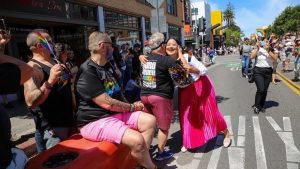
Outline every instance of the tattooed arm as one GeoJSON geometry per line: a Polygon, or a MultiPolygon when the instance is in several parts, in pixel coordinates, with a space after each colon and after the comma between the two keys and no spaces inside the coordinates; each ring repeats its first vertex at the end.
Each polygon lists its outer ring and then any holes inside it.
{"type": "Polygon", "coordinates": [[[136,102],[132,104],[126,103],[112,98],[106,93],[104,93],[94,98],[93,99],[94,102],[101,107],[107,110],[113,111],[116,112],[122,112],[137,111],[142,110],[144,109],[144,105],[140,102],[136,102]]]}
{"type": "Polygon", "coordinates": [[[33,69],[33,76],[25,83],[24,84],[24,91],[25,101],[28,107],[33,108],[34,108],[38,106],[44,102],[47,98],[51,90],[52,86],[56,83],[61,72],[63,68],[59,65],[54,65],[51,69],[49,78],[47,81],[43,82],[44,77],[42,69],[36,64],[32,62],[30,62],[27,64],[34,68],[33,69]]]}

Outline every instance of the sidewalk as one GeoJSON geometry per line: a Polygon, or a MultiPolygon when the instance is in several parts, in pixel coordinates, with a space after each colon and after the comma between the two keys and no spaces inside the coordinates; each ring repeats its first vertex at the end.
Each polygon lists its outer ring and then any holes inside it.
{"type": "Polygon", "coordinates": [[[279,62],[277,69],[277,77],[281,78],[285,82],[289,85],[291,85],[296,90],[300,91],[300,82],[293,82],[292,79],[294,79],[295,75],[294,68],[295,64],[294,66],[294,60],[295,62],[294,57],[292,61],[291,59],[291,62],[289,66],[289,70],[287,72],[283,72],[282,69],[283,69],[282,64],[282,62],[279,62]]]}
{"type": "Polygon", "coordinates": [[[36,152],[35,148],[35,142],[34,138],[35,126],[34,121],[31,114],[28,112],[24,102],[19,100],[20,101],[15,101],[11,102],[14,107],[12,108],[7,108],[6,110],[10,118],[11,124],[11,130],[13,145],[14,145],[24,150],[26,154],[30,157],[31,156],[36,152]]]}

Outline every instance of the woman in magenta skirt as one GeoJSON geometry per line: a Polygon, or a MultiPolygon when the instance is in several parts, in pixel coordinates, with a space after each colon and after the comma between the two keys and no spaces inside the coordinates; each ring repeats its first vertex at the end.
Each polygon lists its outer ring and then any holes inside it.
{"type": "Polygon", "coordinates": [[[166,51],[168,55],[172,57],[179,58],[183,64],[184,68],[188,71],[193,81],[193,83],[188,86],[183,88],[179,88],[179,105],[180,125],[181,129],[183,146],[181,150],[184,152],[188,149],[192,149],[203,145],[213,138],[217,136],[221,132],[223,132],[225,137],[223,141],[223,146],[226,147],[230,146],[231,141],[229,132],[227,128],[227,125],[222,115],[217,106],[215,90],[212,82],[206,73],[207,73],[207,68],[192,55],[191,50],[186,54],[182,54],[178,41],[172,38],[167,41],[166,51]]]}

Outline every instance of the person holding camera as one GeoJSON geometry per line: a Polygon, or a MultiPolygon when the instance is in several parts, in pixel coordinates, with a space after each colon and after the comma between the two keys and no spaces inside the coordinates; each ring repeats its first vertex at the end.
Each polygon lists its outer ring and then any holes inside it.
{"type": "Polygon", "coordinates": [[[272,75],[273,71],[272,67],[273,65],[273,61],[277,59],[277,54],[275,54],[274,49],[270,47],[270,46],[269,42],[265,41],[263,43],[261,42],[257,42],[256,47],[257,48],[253,50],[251,54],[251,59],[256,59],[255,68],[254,66],[253,75],[254,81],[256,85],[257,89],[255,97],[255,104],[252,106],[255,114],[259,114],[259,112],[265,112],[265,108],[264,107],[267,95],[268,88],[270,83],[272,80],[272,75]]]}
{"type": "Polygon", "coordinates": [[[64,65],[57,60],[55,60],[50,56],[53,50],[51,38],[45,30],[34,30],[28,34],[26,42],[28,47],[32,51],[33,57],[27,64],[33,68],[33,77],[28,80],[24,85],[24,93],[25,99],[29,112],[33,114],[36,127],[35,136],[38,154],[39,153],[54,146],[62,140],[70,136],[75,122],[73,114],[73,107],[71,85],[71,76],[64,65]]]}

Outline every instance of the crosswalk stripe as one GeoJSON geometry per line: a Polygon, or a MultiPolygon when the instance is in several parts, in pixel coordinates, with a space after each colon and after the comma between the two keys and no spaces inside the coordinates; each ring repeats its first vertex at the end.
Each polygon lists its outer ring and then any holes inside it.
{"type": "Polygon", "coordinates": [[[245,165],[245,149],[243,148],[234,147],[230,147],[228,148],[229,162],[229,168],[232,169],[244,169],[245,165]]]}
{"type": "Polygon", "coordinates": [[[276,131],[282,131],[282,129],[280,127],[275,121],[272,117],[268,116],[266,116],[266,118],[274,129],[276,131]]]}
{"type": "Polygon", "coordinates": [[[295,145],[293,137],[292,132],[278,132],[278,134],[281,139],[285,144],[286,148],[286,151],[287,161],[292,162],[300,162],[300,152],[296,146],[295,145]]]}
{"type": "Polygon", "coordinates": [[[222,148],[216,148],[218,149],[214,149],[211,156],[207,169],[217,169],[218,164],[222,148]]]}
{"type": "Polygon", "coordinates": [[[245,127],[246,123],[245,116],[239,116],[239,120],[238,133],[237,146],[242,147],[246,146],[245,145],[245,127]]]}
{"type": "Polygon", "coordinates": [[[255,149],[256,154],[257,168],[260,169],[267,169],[267,165],[266,160],[264,146],[261,131],[258,117],[257,116],[253,116],[255,117],[252,117],[253,121],[254,131],[255,149]]]}
{"type": "Polygon", "coordinates": [[[287,163],[287,169],[299,169],[298,166],[298,164],[294,163],[287,163]]]}
{"type": "Polygon", "coordinates": [[[232,128],[231,117],[229,116],[224,116],[224,118],[227,124],[227,127],[229,131],[233,136],[230,138],[232,139],[231,146],[235,146],[235,142],[234,135],[232,128]]]}
{"type": "Polygon", "coordinates": [[[288,117],[283,117],[283,121],[284,131],[292,131],[290,118],[288,117]]]}

